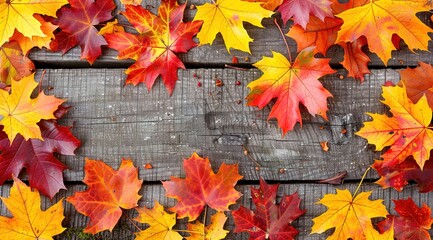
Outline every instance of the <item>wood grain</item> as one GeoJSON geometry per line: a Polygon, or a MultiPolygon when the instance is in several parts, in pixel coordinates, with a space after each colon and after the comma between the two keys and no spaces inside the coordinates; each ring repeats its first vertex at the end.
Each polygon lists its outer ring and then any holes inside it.
{"type": "Polygon", "coordinates": [[[210,158],[215,170],[224,162],[232,164],[237,162],[240,166],[240,171],[246,180],[256,180],[261,176],[270,180],[316,180],[325,179],[340,171],[347,170],[349,179],[359,179],[364,171],[377,156],[367,145],[365,140],[354,135],[368,117],[365,112],[385,112],[385,106],[380,103],[381,85],[387,80],[398,81],[398,73],[393,70],[373,70],[373,74],[368,76],[365,83],[361,84],[350,79],[340,80],[339,76],[341,72],[323,79],[323,83],[335,97],[329,100],[329,123],[318,117],[310,116],[304,109],[302,113],[304,121],[301,129],[299,125],[283,138],[275,120],[266,120],[270,107],[261,110],[245,106],[245,98],[249,91],[245,85],[262,74],[257,70],[239,71],[228,69],[198,69],[179,71],[180,78],[172,97],[169,97],[162,83],[158,82],[149,93],[143,84],[137,87],[123,85],[124,69],[48,69],[43,80],[44,88],[52,89],[48,93],[67,100],[67,104],[73,107],[61,123],[65,125],[73,125],[73,133],[83,142],[75,156],[59,157],[69,168],[65,173],[65,180],[70,181],[82,181],[84,157],[101,159],[117,169],[122,158],[132,158],[140,169],[140,176],[147,181],[167,180],[171,176],[183,176],[182,159],[188,157],[195,151],[210,158]],[[319,143],[328,140],[330,148],[329,152],[323,152],[319,143]],[[255,162],[244,153],[245,148],[261,168],[257,171],[255,162]],[[222,80],[225,84],[222,88],[215,85],[216,78],[222,80]],[[155,167],[149,170],[142,168],[145,163],[150,163],[155,167]],[[234,84],[238,79],[243,85],[234,84]],[[198,82],[202,82],[202,86],[198,87],[198,82]]]}

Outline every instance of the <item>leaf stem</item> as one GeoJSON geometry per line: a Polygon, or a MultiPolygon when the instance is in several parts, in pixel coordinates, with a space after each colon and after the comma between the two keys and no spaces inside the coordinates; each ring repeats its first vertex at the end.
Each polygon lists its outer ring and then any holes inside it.
{"type": "Polygon", "coordinates": [[[134,227],[138,229],[138,231],[144,231],[139,227],[138,226],[129,216],[124,209],[122,209],[122,213],[125,215],[129,222],[130,221],[133,225],[134,227]]]}
{"type": "Polygon", "coordinates": [[[283,39],[287,49],[289,57],[289,60],[292,64],[292,58],[289,46],[286,39],[284,34],[279,24],[278,23],[276,18],[275,17],[274,22],[278,29],[283,39]]]}
{"type": "Polygon", "coordinates": [[[43,72],[42,72],[38,86],[38,93],[39,95],[42,91],[42,85],[46,71],[47,70],[43,70],[43,72]]]}
{"type": "Polygon", "coordinates": [[[362,177],[359,184],[358,184],[357,188],[354,193],[353,196],[354,199],[359,190],[363,181],[365,178],[367,174],[371,168],[371,166],[367,168],[362,177]]]}
{"type": "Polygon", "coordinates": [[[206,237],[205,231],[207,216],[208,205],[205,205],[203,220],[203,232],[202,236],[203,238],[201,239],[206,240],[205,236],[206,237]]]}

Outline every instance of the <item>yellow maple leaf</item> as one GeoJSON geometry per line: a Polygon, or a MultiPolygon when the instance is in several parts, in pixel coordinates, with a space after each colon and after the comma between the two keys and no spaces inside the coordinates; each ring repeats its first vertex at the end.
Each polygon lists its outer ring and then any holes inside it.
{"type": "Polygon", "coordinates": [[[231,47],[245,52],[251,53],[249,47],[249,43],[253,41],[249,36],[243,25],[243,22],[248,22],[253,25],[259,27],[263,27],[261,23],[262,19],[270,17],[274,12],[265,9],[261,6],[262,2],[247,2],[239,0],[216,0],[214,4],[206,3],[201,6],[197,6],[197,12],[194,20],[203,20],[203,24],[201,29],[197,36],[201,45],[206,44],[212,44],[217,34],[221,33],[225,43],[228,53],[231,47]]]}
{"type": "Polygon", "coordinates": [[[371,218],[381,217],[385,217],[388,213],[382,202],[384,200],[377,200],[371,201],[369,198],[372,192],[361,192],[353,197],[348,189],[342,190],[337,189],[337,194],[327,194],[317,203],[325,205],[328,209],[325,213],[313,219],[314,224],[311,233],[322,233],[330,229],[335,228],[333,234],[326,239],[338,240],[345,239],[362,240],[367,239],[367,236],[378,236],[372,232],[377,232],[372,225],[371,218]]]}
{"type": "Polygon", "coordinates": [[[125,32],[124,27],[120,25],[119,24],[117,19],[114,20],[110,22],[106,23],[106,25],[99,30],[99,34],[102,35],[109,34],[113,34],[119,32],[125,32]]]}
{"type": "Polygon", "coordinates": [[[12,239],[29,240],[42,239],[46,240],[53,239],[52,237],[61,233],[65,230],[61,224],[64,218],[63,211],[62,199],[54,205],[43,212],[40,208],[41,202],[39,194],[37,190],[32,190],[17,178],[13,177],[14,181],[12,188],[10,190],[10,197],[8,198],[0,197],[7,209],[9,210],[13,217],[11,218],[0,216],[0,239],[12,239]]]}
{"type": "Polygon", "coordinates": [[[423,11],[427,8],[421,6],[419,1],[383,0],[372,0],[363,6],[352,8],[335,16],[345,20],[338,33],[337,42],[353,42],[362,36],[366,36],[370,51],[377,54],[380,59],[386,64],[391,57],[391,51],[396,49],[392,41],[392,35],[396,34],[403,39],[408,46],[410,50],[420,49],[421,50],[428,50],[428,42],[430,39],[428,33],[433,31],[419,19],[416,17],[416,13],[423,11]]]}
{"type": "Polygon", "coordinates": [[[47,96],[42,92],[35,98],[31,98],[32,93],[38,85],[38,83],[34,81],[34,73],[18,81],[12,80],[11,89],[11,93],[5,90],[0,90],[0,114],[3,118],[0,122],[4,127],[3,131],[7,134],[11,144],[17,134],[21,134],[26,140],[30,138],[37,138],[42,140],[40,128],[37,124],[41,119],[56,119],[53,114],[64,101],[53,96],[47,96]]]}
{"type": "Polygon", "coordinates": [[[45,37],[46,35],[41,29],[41,23],[34,16],[34,14],[48,15],[49,16],[56,17],[56,11],[63,5],[67,4],[68,0],[0,0],[0,45],[8,41],[16,29],[25,36],[30,38],[34,36],[45,37]]]}
{"type": "Polygon", "coordinates": [[[218,212],[211,216],[211,222],[208,226],[204,226],[204,224],[198,221],[194,223],[188,223],[187,228],[190,232],[191,236],[185,238],[191,240],[216,240],[225,239],[225,238],[229,231],[223,229],[225,223],[227,218],[223,212],[218,212]]]}
{"type": "Polygon", "coordinates": [[[394,165],[402,162],[408,157],[412,155],[422,170],[425,163],[430,157],[430,152],[433,147],[433,130],[428,128],[432,119],[432,111],[429,106],[425,94],[415,105],[407,96],[406,87],[392,86],[382,87],[383,91],[383,103],[390,107],[390,112],[394,115],[390,117],[385,114],[376,114],[368,113],[374,120],[364,123],[364,127],[355,134],[368,140],[368,143],[376,145],[376,151],[381,151],[385,147],[391,146],[382,156],[386,166],[394,165]]]}
{"type": "Polygon", "coordinates": [[[252,2],[261,2],[262,5],[265,9],[273,11],[274,10],[283,3],[283,0],[247,0],[245,1],[252,2]]]}
{"type": "Polygon", "coordinates": [[[149,240],[153,239],[166,240],[182,240],[183,238],[179,233],[172,229],[176,222],[176,213],[171,214],[167,213],[159,202],[155,201],[155,204],[153,208],[149,209],[145,207],[137,208],[139,215],[134,220],[141,223],[145,223],[150,226],[146,229],[136,233],[136,240],[149,240]]]}

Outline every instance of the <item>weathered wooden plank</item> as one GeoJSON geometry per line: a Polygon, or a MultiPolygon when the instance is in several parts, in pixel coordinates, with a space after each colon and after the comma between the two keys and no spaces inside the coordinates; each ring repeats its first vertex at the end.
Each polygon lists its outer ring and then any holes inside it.
{"type": "MultiPolygon", "coordinates": [[[[313,223],[312,219],[326,211],[325,206],[314,204],[326,194],[335,194],[335,188],[343,189],[348,188],[353,194],[358,184],[351,183],[335,187],[330,185],[312,184],[282,184],[279,189],[277,196],[280,198],[283,194],[290,194],[297,192],[302,200],[301,205],[301,209],[307,209],[306,214],[302,216],[292,224],[300,231],[297,239],[324,239],[327,234],[319,235],[309,235],[313,223]]],[[[433,197],[432,193],[422,194],[417,192],[417,189],[413,186],[406,187],[404,191],[400,193],[392,189],[382,190],[378,185],[370,183],[364,183],[360,191],[373,191],[372,196],[369,198],[373,200],[379,198],[384,199],[384,204],[391,214],[396,214],[394,210],[394,205],[391,199],[406,199],[410,197],[420,206],[424,203],[433,207],[433,197]]],[[[76,234],[81,232],[89,220],[77,212],[71,204],[65,201],[65,219],[63,223],[64,227],[68,228],[65,233],[57,237],[57,239],[79,239],[76,234]]],[[[165,191],[161,185],[147,185],[145,183],[140,193],[144,197],[139,201],[139,206],[143,206],[152,207],[156,199],[167,208],[175,205],[175,200],[164,197],[165,191]]],[[[112,233],[105,231],[96,235],[96,239],[118,239],[120,240],[133,239],[133,232],[138,231],[130,222],[127,217],[122,217],[119,223],[112,233]]],[[[250,187],[243,185],[235,187],[245,195],[237,202],[248,208],[254,208],[251,198],[250,187]]],[[[77,191],[82,191],[87,188],[83,185],[68,185],[68,191],[62,191],[55,197],[54,202],[71,195],[77,191]]],[[[9,192],[10,184],[6,184],[0,187],[0,194],[3,198],[9,196],[9,192]]],[[[239,234],[231,233],[226,239],[248,239],[248,234],[239,234]]],[[[229,219],[224,228],[232,231],[234,227],[233,219],[227,211],[225,215],[229,215],[229,219]]],[[[0,215],[10,215],[4,205],[0,202],[0,215]]],[[[52,204],[48,199],[43,198],[42,205],[42,210],[47,208],[52,204]]],[[[135,210],[130,210],[126,212],[130,218],[134,218],[137,214],[135,210]]],[[[185,221],[181,221],[178,228],[185,229],[185,221]]],[[[239,205],[235,205],[230,209],[237,209],[239,205]]],[[[208,210],[209,213],[213,213],[213,210],[208,210]]],[[[144,225],[138,224],[143,229],[144,225]]],[[[202,221],[203,216],[199,218],[202,221]]],[[[210,220],[209,215],[207,221],[210,220]]],[[[277,202],[281,201],[278,198],[277,202]]]]}
{"type": "Polygon", "coordinates": [[[71,168],[64,173],[67,181],[82,181],[83,175],[84,157],[100,159],[117,168],[122,158],[132,158],[137,167],[149,162],[155,167],[150,170],[140,169],[140,176],[147,181],[167,180],[171,176],[183,176],[182,160],[196,151],[203,156],[208,156],[216,169],[222,162],[239,164],[241,173],[247,180],[257,180],[261,175],[267,179],[282,180],[316,180],[328,178],[339,171],[348,170],[348,179],[359,179],[367,167],[377,155],[366,145],[366,141],[354,135],[368,117],[363,112],[384,112],[385,108],[379,101],[381,90],[380,86],[387,80],[398,81],[398,73],[393,70],[373,70],[373,74],[368,76],[364,85],[352,80],[339,80],[339,74],[323,78],[323,83],[335,97],[329,100],[329,123],[318,117],[312,117],[306,111],[302,111],[304,121],[302,129],[298,126],[283,138],[275,120],[266,121],[270,108],[262,110],[245,106],[245,98],[249,91],[245,85],[260,75],[258,70],[241,71],[216,69],[198,69],[178,72],[180,79],[171,98],[160,82],[148,93],[143,84],[137,87],[127,86],[123,88],[123,69],[57,69],[47,70],[43,84],[52,88],[48,93],[67,99],[67,103],[73,107],[61,123],[75,126],[72,130],[77,137],[82,140],[82,145],[75,156],[63,156],[59,158],[71,168]],[[330,152],[323,152],[320,146],[320,141],[329,141],[330,152]],[[261,165],[258,172],[254,162],[244,154],[245,147],[253,158],[261,165]],[[221,79],[225,84],[222,88],[215,85],[215,78],[221,79]],[[238,79],[243,85],[234,84],[238,79]],[[197,84],[198,80],[203,84],[200,88],[197,84]],[[342,134],[342,129],[346,129],[348,133],[342,134]],[[200,79],[194,78],[194,74],[199,75],[200,79]]]}
{"type": "MultiPolygon", "coordinates": [[[[272,19],[263,19],[264,28],[255,27],[249,24],[245,24],[245,27],[254,41],[250,44],[252,55],[235,50],[231,51],[233,56],[238,56],[241,63],[245,63],[250,64],[258,61],[264,56],[272,56],[271,51],[276,51],[287,54],[285,45],[280,33],[274,23],[272,19]],[[250,59],[247,63],[243,57],[247,57],[250,59]]],[[[181,58],[187,65],[194,66],[204,66],[203,63],[215,65],[231,64],[232,58],[226,49],[222,40],[221,36],[218,36],[212,46],[208,45],[204,45],[193,49],[187,54],[180,54],[181,58]]],[[[30,58],[41,65],[57,67],[69,67],[73,66],[88,67],[87,61],[80,61],[80,50],[77,46],[64,56],[58,52],[54,53],[43,50],[35,50],[30,54],[30,58]]],[[[403,45],[402,50],[393,52],[393,57],[388,63],[388,67],[393,67],[416,66],[418,61],[432,62],[432,55],[428,52],[424,51],[420,51],[415,54],[411,52],[403,45]]],[[[94,63],[93,67],[115,67],[122,63],[122,67],[132,63],[132,61],[120,61],[116,59],[117,53],[115,50],[104,48],[103,55],[94,63]]],[[[332,58],[331,64],[335,65],[343,60],[342,48],[338,47],[333,47],[328,52],[327,57],[332,58]]],[[[142,5],[155,12],[156,12],[160,2],[156,0],[143,0],[142,5]]],[[[378,68],[385,66],[375,54],[368,54],[372,61],[368,66],[378,68]]],[[[288,42],[293,57],[296,57],[296,42],[288,37],[288,42]]],[[[186,8],[185,20],[192,20],[196,11],[186,8]]],[[[429,25],[431,21],[428,14],[421,14],[420,18],[429,25]]],[[[188,4],[202,5],[204,0],[191,0],[188,4]]],[[[117,1],[119,8],[116,13],[124,10],[124,6],[117,1]]],[[[129,25],[122,15],[120,18],[123,25],[129,25]]],[[[289,24],[283,28],[284,32],[288,32],[289,24]]],[[[431,43],[428,48],[433,51],[433,46],[431,43]]]]}

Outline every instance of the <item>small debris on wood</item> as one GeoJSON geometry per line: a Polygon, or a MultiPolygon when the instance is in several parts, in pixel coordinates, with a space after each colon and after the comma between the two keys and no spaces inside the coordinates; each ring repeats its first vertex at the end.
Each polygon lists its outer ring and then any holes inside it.
{"type": "Polygon", "coordinates": [[[341,130],[341,134],[346,134],[347,132],[347,128],[346,130],[345,128],[341,130]]]}
{"type": "Polygon", "coordinates": [[[48,88],[48,92],[49,91],[53,90],[55,88],[51,86],[48,86],[47,90],[48,88]]]}
{"type": "Polygon", "coordinates": [[[255,171],[260,171],[260,167],[256,166],[255,169],[255,171]]]}
{"type": "Polygon", "coordinates": [[[249,57],[244,57],[244,61],[247,62],[251,61],[250,60],[249,57]]]}
{"type": "Polygon", "coordinates": [[[279,170],[280,175],[281,174],[285,173],[285,169],[281,168],[279,170]]]}
{"type": "Polygon", "coordinates": [[[195,10],[196,8],[197,7],[193,4],[190,5],[190,10],[195,10]]]}
{"type": "Polygon", "coordinates": [[[215,85],[219,87],[225,86],[224,85],[224,84],[222,80],[218,79],[215,80],[215,85]]]}
{"type": "Polygon", "coordinates": [[[200,81],[197,83],[197,87],[202,87],[202,83],[200,81]]]}
{"type": "Polygon", "coordinates": [[[344,75],[340,74],[339,77],[340,80],[343,80],[345,78],[344,75]]]}
{"type": "Polygon", "coordinates": [[[329,151],[328,142],[326,141],[322,142],[320,142],[320,144],[322,148],[322,149],[324,152],[328,152],[329,151]]]}
{"type": "Polygon", "coordinates": [[[232,59],[232,63],[235,64],[239,63],[239,61],[237,57],[235,56],[233,56],[232,59]]]}
{"type": "Polygon", "coordinates": [[[326,127],[322,125],[320,126],[319,127],[320,130],[324,130],[325,128],[326,127]]]}
{"type": "Polygon", "coordinates": [[[318,183],[327,183],[333,185],[339,185],[343,183],[345,176],[346,178],[347,172],[348,171],[342,171],[340,172],[339,172],[334,176],[330,178],[323,180],[318,181],[318,183]]]}
{"type": "Polygon", "coordinates": [[[236,80],[235,83],[236,86],[238,86],[242,84],[239,80],[236,80]]]}
{"type": "Polygon", "coordinates": [[[153,169],[153,167],[150,163],[146,163],[146,164],[142,166],[146,169],[153,169]]]}
{"type": "Polygon", "coordinates": [[[241,104],[242,102],[241,98],[240,100],[239,98],[236,102],[237,104],[241,104]]]}

